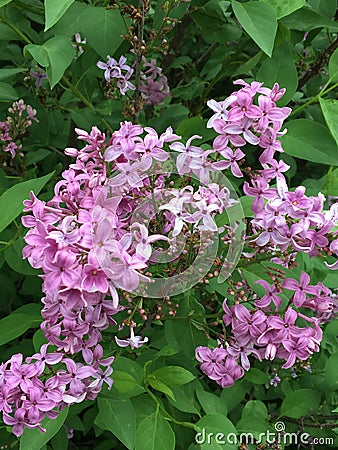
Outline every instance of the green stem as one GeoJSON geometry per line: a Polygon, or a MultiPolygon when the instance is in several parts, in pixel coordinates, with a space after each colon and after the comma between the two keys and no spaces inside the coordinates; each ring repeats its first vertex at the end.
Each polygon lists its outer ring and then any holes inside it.
{"type": "MultiPolygon", "coordinates": [[[[63,89],[71,91],[74,95],[80,99],[86,106],[92,110],[96,111],[96,109],[94,105],[78,90],[76,86],[74,86],[64,75],[62,78],[63,83],[64,83],[68,86],[66,87],[64,86],[60,83],[59,83],[63,89]]],[[[101,119],[103,123],[110,132],[113,133],[114,131],[107,121],[103,118],[101,119]]]]}
{"type": "Polygon", "coordinates": [[[22,40],[28,44],[32,44],[32,41],[23,33],[21,31],[18,27],[11,22],[6,19],[5,17],[1,16],[0,17],[0,21],[2,22],[8,26],[22,38],[22,40]]]}
{"type": "Polygon", "coordinates": [[[291,113],[289,117],[291,117],[297,114],[309,105],[313,103],[316,103],[321,97],[334,89],[338,86],[338,83],[336,83],[332,86],[330,88],[326,89],[329,84],[330,84],[331,80],[329,80],[320,92],[314,97],[310,99],[302,105],[296,109],[291,113]]]}
{"type": "Polygon", "coordinates": [[[192,429],[198,432],[200,431],[199,427],[198,427],[194,424],[187,422],[183,422],[179,421],[170,415],[156,396],[152,393],[148,387],[144,387],[146,391],[155,403],[159,409],[163,410],[162,411],[166,417],[166,419],[178,425],[184,426],[184,427],[192,429]]]}
{"type": "Polygon", "coordinates": [[[10,241],[6,243],[5,241],[1,241],[0,243],[6,246],[0,249],[0,252],[2,252],[4,251],[15,243],[19,236],[21,232],[21,227],[18,227],[18,226],[15,221],[14,222],[17,227],[17,228],[16,232],[14,236],[10,241]]]}

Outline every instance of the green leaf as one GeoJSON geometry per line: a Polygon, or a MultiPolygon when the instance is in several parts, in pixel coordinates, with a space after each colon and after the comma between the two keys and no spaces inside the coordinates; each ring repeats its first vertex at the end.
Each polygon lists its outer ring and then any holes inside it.
{"type": "Polygon", "coordinates": [[[282,145],[287,154],[309,161],[331,165],[338,165],[337,152],[337,145],[326,127],[314,121],[306,119],[297,119],[287,123],[288,133],[281,138],[282,145]]]}
{"type": "Polygon", "coordinates": [[[24,314],[30,317],[31,322],[37,323],[41,323],[42,322],[41,311],[41,304],[39,303],[28,303],[24,305],[23,305],[12,312],[12,314],[24,314]]]}
{"type": "Polygon", "coordinates": [[[11,2],[13,0],[0,0],[0,7],[2,7],[11,2]]]}
{"type": "Polygon", "coordinates": [[[277,30],[277,23],[276,14],[274,8],[268,4],[260,2],[250,1],[246,3],[240,3],[236,1],[232,1],[232,6],[235,16],[248,34],[267,55],[271,57],[277,30]]]}
{"type": "Polygon", "coordinates": [[[37,450],[41,449],[44,445],[48,443],[51,438],[56,435],[62,426],[66,419],[68,414],[69,409],[66,408],[54,419],[45,418],[42,423],[42,427],[46,429],[46,433],[43,433],[37,429],[29,429],[25,428],[23,433],[20,439],[20,450],[37,450]]]}
{"type": "Polygon", "coordinates": [[[227,436],[237,436],[237,431],[232,422],[228,418],[223,415],[219,414],[207,414],[199,420],[196,424],[202,431],[196,434],[196,442],[201,445],[202,450],[215,449],[222,449],[226,448],[226,450],[238,450],[238,444],[233,444],[227,440],[227,436]],[[209,439],[205,439],[205,435],[208,435],[208,433],[212,433],[212,435],[209,444],[209,439]],[[226,446],[219,444],[220,440],[227,444],[226,446]],[[218,435],[217,439],[218,443],[215,440],[216,435],[218,435]],[[222,433],[223,437],[219,435],[222,433]]]}
{"type": "Polygon", "coordinates": [[[45,27],[44,31],[46,31],[59,21],[64,14],[74,1],[75,0],[44,0],[45,8],[45,27]]]}
{"type": "Polygon", "coordinates": [[[266,373],[256,368],[252,367],[251,366],[250,370],[245,373],[245,380],[258,385],[264,385],[269,383],[271,377],[266,373]]]}
{"type": "Polygon", "coordinates": [[[334,82],[338,81],[338,47],[331,56],[330,58],[328,67],[329,71],[329,77],[332,82],[334,82]]]}
{"type": "Polygon", "coordinates": [[[24,68],[3,68],[5,69],[0,69],[0,80],[3,80],[10,77],[15,75],[19,73],[25,72],[28,70],[24,68]]]}
{"type": "Polygon", "coordinates": [[[244,382],[241,380],[236,382],[233,386],[222,390],[221,394],[221,398],[225,403],[229,412],[235,409],[242,401],[247,393],[251,391],[252,387],[249,383],[244,382]]]}
{"type": "Polygon", "coordinates": [[[31,267],[27,259],[23,259],[22,254],[23,249],[26,244],[23,239],[19,239],[12,245],[7,248],[4,252],[5,259],[8,265],[15,271],[22,274],[27,275],[35,275],[37,274],[36,270],[31,267]]]}
{"type": "Polygon", "coordinates": [[[33,341],[34,350],[37,352],[39,352],[41,347],[43,344],[47,344],[48,342],[42,330],[40,329],[39,329],[34,333],[33,337],[32,341],[33,341]]]}
{"type": "Polygon", "coordinates": [[[321,393],[312,389],[299,389],[288,394],[282,403],[280,412],[281,416],[285,416],[297,419],[308,414],[311,411],[316,412],[319,406],[321,398],[321,393]]]}
{"type": "Polygon", "coordinates": [[[327,99],[327,100],[320,98],[319,100],[322,111],[323,114],[327,125],[329,129],[337,144],[338,144],[338,100],[327,99]]]}
{"type": "Polygon", "coordinates": [[[41,45],[30,44],[25,46],[24,51],[26,55],[28,51],[40,66],[46,67],[46,70],[51,89],[60,81],[66,69],[71,63],[75,55],[75,50],[70,41],[66,36],[56,36],[41,45]]]}
{"type": "Polygon", "coordinates": [[[172,429],[166,420],[162,416],[157,408],[156,412],[142,420],[137,427],[135,439],[135,450],[175,450],[175,435],[172,429]]]}
{"type": "Polygon", "coordinates": [[[167,344],[159,350],[154,358],[154,360],[159,359],[157,358],[168,356],[172,356],[178,353],[177,352],[177,351],[173,349],[170,345],[167,344]]]}
{"type": "Polygon", "coordinates": [[[251,72],[251,70],[255,68],[262,58],[263,54],[263,53],[260,49],[256,54],[239,67],[233,74],[233,77],[237,77],[239,75],[243,74],[247,74],[251,72]]]}
{"type": "Polygon", "coordinates": [[[259,439],[260,433],[264,433],[271,428],[268,422],[268,412],[266,407],[262,401],[256,400],[249,400],[245,405],[242,414],[241,421],[237,422],[236,427],[239,433],[254,433],[255,438],[259,439]]]}
{"type": "Polygon", "coordinates": [[[131,400],[136,416],[136,421],[137,425],[145,418],[155,412],[157,406],[155,403],[148,394],[142,394],[140,395],[132,398],[131,400]]]}
{"type": "Polygon", "coordinates": [[[0,209],[1,213],[0,220],[0,232],[6,228],[23,210],[23,201],[29,197],[30,191],[33,191],[37,195],[45,185],[51,178],[53,176],[54,172],[51,173],[43,177],[26,181],[15,185],[10,188],[0,196],[0,209]]]}
{"type": "Polygon", "coordinates": [[[130,373],[136,380],[140,382],[141,381],[143,372],[142,371],[142,367],[135,361],[122,356],[119,356],[115,359],[114,364],[114,368],[115,370],[124,371],[130,373]]]}
{"type": "Polygon", "coordinates": [[[156,370],[156,371],[151,374],[164,383],[169,386],[182,385],[186,384],[193,380],[196,377],[192,373],[185,369],[181,367],[177,366],[167,366],[156,370]]]}
{"type": "Polygon", "coordinates": [[[229,3],[227,2],[216,0],[210,0],[192,12],[191,16],[197,26],[201,29],[202,35],[207,41],[216,42],[220,43],[239,39],[241,35],[241,29],[230,22],[226,14],[226,10],[229,3]]]}
{"type": "Polygon", "coordinates": [[[252,206],[254,199],[254,198],[246,196],[244,197],[240,197],[240,202],[242,206],[245,217],[254,217],[254,214],[252,210],[252,206]]]}
{"type": "Polygon", "coordinates": [[[282,18],[282,23],[288,27],[288,28],[293,30],[308,31],[319,28],[327,28],[333,31],[338,31],[338,24],[328,18],[317,13],[311,9],[305,7],[301,9],[294,12],[286,17],[282,18]]]}
{"type": "Polygon", "coordinates": [[[107,9],[100,7],[89,7],[81,13],[80,23],[81,31],[86,38],[88,43],[91,45],[102,58],[106,59],[108,55],[113,55],[121,44],[121,37],[126,31],[125,24],[118,10],[107,9]]]}
{"type": "Polygon", "coordinates": [[[325,381],[327,386],[329,390],[337,390],[338,388],[337,370],[338,364],[338,353],[334,353],[336,354],[331,355],[326,364],[325,371],[325,381]]]}
{"type": "Polygon", "coordinates": [[[165,326],[165,334],[168,342],[174,349],[183,351],[183,353],[191,359],[194,359],[195,348],[200,345],[207,345],[207,339],[203,330],[198,330],[192,323],[191,320],[187,319],[181,319],[183,320],[172,321],[166,321],[165,326]]]}
{"type": "Polygon", "coordinates": [[[207,121],[199,117],[192,117],[187,119],[183,119],[177,127],[176,131],[178,135],[182,136],[183,139],[187,139],[195,134],[199,135],[203,129],[203,135],[202,139],[196,139],[196,141],[199,145],[208,140],[215,138],[216,134],[213,129],[207,129],[206,126],[207,121]]]}
{"type": "Polygon", "coordinates": [[[185,84],[175,87],[177,88],[172,89],[171,93],[173,97],[183,99],[190,100],[194,97],[200,97],[204,88],[206,83],[199,78],[198,77],[194,77],[186,84],[185,84]]]}
{"type": "Polygon", "coordinates": [[[291,45],[285,39],[282,44],[277,48],[275,48],[271,58],[266,58],[262,63],[256,77],[257,81],[263,81],[266,86],[273,86],[276,81],[279,85],[286,89],[285,94],[279,103],[279,106],[283,106],[289,103],[289,102],[293,97],[297,89],[298,83],[298,76],[291,45]]]}
{"type": "Polygon", "coordinates": [[[13,101],[18,99],[19,97],[19,95],[16,90],[10,84],[6,83],[0,82],[0,101],[13,101]]]}
{"type": "Polygon", "coordinates": [[[320,14],[324,16],[330,17],[330,18],[334,16],[337,10],[337,0],[308,0],[308,2],[313,9],[320,14]]]}
{"type": "Polygon", "coordinates": [[[200,408],[197,400],[195,394],[195,382],[190,384],[184,385],[183,387],[177,386],[173,386],[172,390],[175,397],[175,400],[169,397],[168,400],[171,405],[180,411],[191,413],[196,415],[201,416],[200,412],[200,408]]]}
{"type": "Polygon", "coordinates": [[[130,450],[134,449],[134,440],[136,428],[136,423],[135,412],[131,402],[129,399],[118,400],[112,399],[108,399],[99,397],[98,404],[99,413],[95,420],[95,424],[102,429],[110,431],[130,450]]]}
{"type": "Polygon", "coordinates": [[[277,19],[279,19],[288,15],[301,8],[306,4],[306,0],[259,0],[262,2],[270,4],[271,6],[275,8],[276,12],[277,19]]]}
{"type": "Polygon", "coordinates": [[[175,401],[175,397],[173,392],[166,384],[159,380],[154,377],[155,376],[149,375],[146,379],[145,381],[154,389],[167,395],[173,400],[175,401]]]}
{"type": "Polygon", "coordinates": [[[51,155],[51,151],[44,149],[40,149],[32,151],[31,151],[26,154],[25,157],[25,162],[27,166],[34,164],[51,155]]]}
{"type": "Polygon", "coordinates": [[[72,4],[67,11],[67,14],[64,14],[58,22],[54,25],[53,30],[54,35],[65,35],[70,38],[76,34],[81,32],[81,15],[87,8],[88,10],[88,5],[83,2],[77,1],[75,0],[72,4]]]}
{"type": "Polygon", "coordinates": [[[0,320],[0,327],[1,331],[0,338],[0,346],[3,345],[20,336],[26,331],[30,328],[32,321],[31,316],[24,314],[17,314],[13,313],[8,316],[0,320]]]}
{"type": "Polygon", "coordinates": [[[227,414],[227,408],[225,402],[221,398],[214,394],[206,391],[201,388],[196,390],[196,393],[198,400],[206,414],[212,414],[217,413],[222,414],[226,416],[227,414]]]}
{"type": "Polygon", "coordinates": [[[143,392],[144,392],[144,388],[139,384],[131,374],[126,372],[115,370],[114,371],[114,387],[121,393],[136,395],[138,395],[143,392]]]}
{"type": "Polygon", "coordinates": [[[249,418],[256,416],[260,416],[266,419],[268,418],[268,413],[267,408],[263,402],[259,400],[249,400],[245,405],[242,412],[242,418],[249,418]]]}

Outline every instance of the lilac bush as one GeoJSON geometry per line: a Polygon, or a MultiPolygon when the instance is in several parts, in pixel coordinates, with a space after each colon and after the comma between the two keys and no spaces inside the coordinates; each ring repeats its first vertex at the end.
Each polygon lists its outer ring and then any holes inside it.
{"type": "Polygon", "coordinates": [[[23,2],[0,0],[0,212],[0,344],[1,348],[0,391],[0,447],[22,450],[56,449],[201,450],[210,447],[247,450],[335,447],[336,414],[338,219],[336,100],[337,74],[336,1],[199,0],[118,2],[73,0],[23,2]]]}

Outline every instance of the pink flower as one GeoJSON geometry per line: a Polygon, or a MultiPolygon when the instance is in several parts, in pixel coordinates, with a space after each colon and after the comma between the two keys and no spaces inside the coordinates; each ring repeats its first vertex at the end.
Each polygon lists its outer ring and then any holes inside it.
{"type": "Polygon", "coordinates": [[[263,297],[255,302],[255,305],[260,308],[264,308],[269,306],[271,302],[272,301],[275,305],[277,311],[282,302],[282,299],[277,295],[279,292],[276,287],[275,285],[270,286],[268,282],[264,280],[259,280],[255,282],[255,284],[259,284],[264,287],[265,291],[266,289],[267,294],[263,296],[263,297]]]}
{"type": "Polygon", "coordinates": [[[242,160],[245,156],[245,154],[239,149],[237,149],[233,150],[228,147],[220,151],[220,153],[227,161],[227,167],[223,167],[225,168],[230,167],[231,171],[234,176],[239,178],[243,177],[243,175],[241,171],[237,162],[238,161],[242,160]]]}
{"type": "Polygon", "coordinates": [[[303,272],[300,277],[300,282],[290,278],[287,278],[283,281],[282,286],[283,288],[295,291],[295,293],[293,296],[293,301],[296,307],[301,307],[304,302],[305,302],[306,298],[306,294],[317,294],[317,287],[309,285],[310,281],[310,277],[307,273],[303,272]]]}
{"type": "Polygon", "coordinates": [[[257,106],[253,105],[253,95],[246,89],[241,89],[237,94],[237,105],[232,107],[228,112],[227,121],[232,122],[237,121],[245,117],[252,119],[257,119],[261,117],[262,113],[261,109],[257,106]]]}

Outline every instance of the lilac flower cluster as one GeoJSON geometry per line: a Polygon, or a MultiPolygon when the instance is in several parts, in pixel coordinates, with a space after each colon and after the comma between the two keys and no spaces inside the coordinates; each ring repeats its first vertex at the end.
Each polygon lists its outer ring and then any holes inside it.
{"type": "MultiPolygon", "coordinates": [[[[261,83],[254,82],[249,85],[240,79],[234,83],[245,86],[220,103],[212,99],[207,103],[215,113],[208,122],[208,126],[213,128],[220,134],[213,142],[214,149],[228,161],[228,165],[235,177],[244,177],[238,163],[246,156],[241,149],[248,144],[257,145],[264,150],[258,159],[264,169],[254,171],[248,170],[251,179],[250,183],[245,181],[243,188],[245,194],[254,198],[252,206],[254,218],[251,222],[253,236],[248,236],[251,246],[256,247],[256,251],[245,255],[252,258],[262,248],[271,254],[271,261],[288,266],[293,252],[307,252],[310,257],[319,255],[326,248],[338,256],[338,246],[337,231],[332,231],[338,223],[338,204],[332,205],[329,211],[324,212],[324,203],[325,199],[323,195],[307,197],[303,186],[297,187],[294,192],[288,190],[284,174],[290,167],[283,161],[274,160],[274,152],[284,152],[278,137],[286,133],[280,131],[284,120],[291,112],[290,108],[277,108],[276,103],[283,95],[285,90],[276,85],[271,89],[263,88],[261,83]],[[272,257],[277,248],[282,252],[290,253],[289,259],[272,257]],[[270,187],[269,183],[276,181],[276,187],[270,187]]],[[[303,271],[298,281],[292,278],[285,278],[282,283],[269,284],[265,279],[255,282],[265,288],[266,294],[246,305],[237,302],[229,308],[226,299],[223,304],[225,314],[223,318],[224,324],[230,327],[230,337],[224,344],[226,348],[220,347],[212,351],[205,347],[197,347],[196,358],[201,363],[201,369],[209,378],[222,385],[232,385],[237,376],[232,376],[232,382],[222,380],[220,366],[224,366],[228,360],[233,366],[233,358],[245,371],[250,369],[249,355],[261,360],[284,360],[283,368],[292,368],[297,360],[306,361],[313,353],[318,351],[322,335],[320,324],[333,319],[337,310],[335,295],[321,283],[310,285],[310,276],[303,271]],[[282,302],[281,294],[288,291],[294,292],[284,310],[280,309],[282,302]],[[304,308],[315,313],[312,318],[295,309],[304,308]],[[309,325],[304,326],[295,325],[298,318],[305,320],[309,325]],[[274,304],[275,312],[272,313],[271,304],[274,304]]],[[[328,267],[335,270],[338,266],[338,261],[328,267]]]]}
{"type": "MultiPolygon", "coordinates": [[[[276,151],[283,152],[281,144],[277,138],[286,133],[280,131],[286,117],[291,113],[291,109],[286,107],[280,108],[276,106],[276,102],[284,95],[286,89],[280,89],[277,83],[272,89],[262,87],[262,83],[254,82],[249,85],[242,80],[237,80],[233,84],[245,86],[238,91],[234,92],[226,99],[220,102],[211,99],[206,103],[215,113],[209,120],[207,126],[214,129],[219,134],[214,141],[213,148],[229,161],[229,166],[234,176],[239,177],[244,176],[237,164],[246,155],[239,149],[248,144],[257,145],[264,150],[258,160],[263,164],[271,165],[274,170],[273,156],[276,151]],[[258,94],[257,105],[253,104],[258,94]]],[[[279,172],[287,170],[284,164],[279,172]]]]}
{"type": "MultiPolygon", "coordinates": [[[[14,432],[19,435],[25,427],[39,427],[46,414],[53,418],[66,405],[96,397],[104,381],[111,387],[112,358],[103,358],[102,331],[115,324],[114,316],[125,307],[120,302],[118,290],[134,291],[142,281],[150,279],[144,274],[158,259],[161,249],[153,250],[153,243],[163,241],[172,246],[181,230],[216,231],[215,216],[233,203],[226,188],[210,182],[213,173],[224,168],[220,163],[197,164],[206,162],[210,152],[194,146],[194,155],[188,156],[190,143],[185,146],[169,127],[160,137],[154,129],[124,122],[108,141],[103,133],[94,126],[90,133],[76,129],[79,139],[86,144],[81,150],[66,148],[65,153],[76,158],[76,162],[63,172],[63,179],[56,184],[53,198],[47,202],[41,201],[31,192],[30,199],[24,202],[27,215],[22,218],[23,225],[29,229],[25,238],[27,244],[22,253],[33,267],[42,269],[43,287],[44,292],[41,327],[49,343],[55,350],[47,353],[47,346],[42,347],[40,352],[22,363],[22,355],[17,355],[3,365],[4,375],[0,384],[3,395],[2,409],[6,423],[14,426],[14,432]],[[201,186],[196,189],[191,186],[172,188],[170,167],[163,175],[163,170],[151,177],[150,170],[153,165],[161,165],[169,159],[170,147],[179,154],[174,171],[193,171],[200,178],[201,186]],[[158,223],[159,233],[151,233],[143,220],[134,220],[134,213],[148,198],[157,198],[164,221],[158,223]],[[23,373],[22,381],[12,382],[19,371],[23,373]],[[38,404],[32,416],[31,403],[38,404]],[[56,365],[49,377],[51,365],[56,365]]],[[[116,343],[122,347],[140,348],[148,339],[134,334],[135,323],[129,323],[130,337],[125,339],[116,338],[116,343]]],[[[153,215],[153,204],[148,202],[144,210],[140,209],[148,219],[153,215]]]]}
{"type": "Polygon", "coordinates": [[[101,389],[103,381],[107,383],[110,388],[113,382],[109,376],[112,371],[110,365],[114,358],[102,359],[102,346],[97,346],[90,365],[80,363],[76,363],[62,352],[48,352],[48,345],[44,344],[39,352],[23,361],[22,354],[14,354],[10,360],[0,366],[0,409],[3,414],[4,423],[13,427],[12,432],[17,436],[21,436],[25,428],[38,428],[41,432],[46,431],[41,427],[41,423],[46,416],[52,419],[57,417],[58,413],[70,404],[80,402],[86,399],[94,400],[101,389]],[[108,366],[105,372],[99,366],[108,366]]]}
{"type": "Polygon", "coordinates": [[[144,58],[143,62],[143,66],[142,81],[140,86],[140,90],[145,101],[147,105],[159,105],[170,95],[170,91],[168,83],[167,77],[163,75],[161,68],[156,65],[156,61],[157,60],[153,59],[148,63],[144,58]]]}
{"type": "MultiPolygon", "coordinates": [[[[286,107],[280,108],[276,106],[276,102],[283,96],[285,89],[280,89],[277,84],[271,89],[263,87],[262,83],[254,82],[250,85],[241,80],[237,80],[235,84],[245,85],[240,90],[231,94],[228,98],[221,102],[210,100],[207,104],[216,112],[208,122],[208,126],[214,128],[219,134],[213,142],[214,149],[229,161],[229,166],[234,176],[239,177],[244,176],[237,162],[245,157],[244,152],[239,149],[247,144],[257,145],[264,150],[258,159],[264,168],[250,173],[251,178],[250,183],[245,181],[243,188],[245,194],[254,198],[252,209],[255,215],[251,224],[257,237],[253,240],[258,246],[272,249],[278,246],[281,251],[292,249],[297,252],[305,252],[312,256],[320,255],[318,250],[330,246],[329,251],[338,256],[338,239],[332,240],[335,234],[330,231],[338,224],[338,204],[333,204],[328,212],[323,213],[325,197],[320,193],[316,196],[306,197],[304,185],[297,187],[294,192],[290,191],[286,183],[284,173],[290,168],[283,160],[277,161],[274,157],[275,152],[283,152],[281,142],[277,139],[287,131],[280,132],[284,120],[290,113],[292,109],[286,107]],[[274,181],[277,187],[269,187],[274,181]],[[257,95],[257,105],[253,104],[257,95]]],[[[329,267],[333,269],[338,267],[338,261],[329,267]]]]}
{"type": "Polygon", "coordinates": [[[322,336],[322,331],[320,327],[323,317],[320,315],[324,312],[332,315],[334,307],[334,300],[331,291],[320,283],[314,286],[310,285],[310,277],[303,271],[299,282],[294,279],[286,278],[279,289],[274,284],[270,285],[266,280],[260,280],[256,282],[264,287],[266,294],[256,301],[250,310],[245,304],[237,303],[229,307],[226,298],[223,303],[224,314],[223,319],[225,326],[230,327],[229,334],[224,348],[220,347],[212,350],[206,347],[197,347],[196,352],[196,358],[201,364],[200,368],[208,377],[224,387],[230,386],[250,368],[249,355],[259,360],[284,360],[283,369],[291,368],[297,360],[306,361],[314,352],[318,352],[322,336]],[[289,290],[294,292],[285,310],[278,309],[282,303],[281,295],[285,290],[289,290]],[[319,313],[320,317],[310,317],[294,309],[302,307],[319,313]],[[304,326],[297,326],[296,322],[298,318],[302,319],[310,325],[304,326]],[[275,313],[271,309],[271,303],[275,304],[275,313]],[[224,366],[227,371],[224,379],[224,366]]]}
{"type": "Polygon", "coordinates": [[[18,151],[22,148],[22,144],[20,143],[20,139],[26,131],[26,129],[32,125],[32,121],[38,122],[36,115],[36,110],[29,105],[26,105],[22,99],[13,103],[8,110],[9,115],[6,121],[0,122],[0,139],[3,151],[11,154],[12,160],[18,151]]]}
{"type": "Polygon", "coordinates": [[[200,368],[210,379],[215,381],[223,388],[232,386],[237,379],[241,378],[244,374],[244,370],[238,363],[237,359],[232,356],[226,349],[219,347],[212,349],[206,347],[200,346],[196,348],[195,355],[197,360],[201,363],[200,368]]]}
{"type": "Polygon", "coordinates": [[[108,55],[107,58],[107,62],[99,61],[96,66],[105,71],[104,76],[108,83],[112,82],[112,80],[116,80],[116,85],[122,95],[125,95],[128,90],[135,90],[135,86],[129,81],[134,71],[127,63],[126,65],[127,59],[122,55],[118,61],[108,55]]]}

